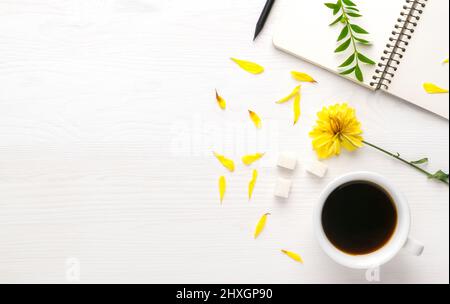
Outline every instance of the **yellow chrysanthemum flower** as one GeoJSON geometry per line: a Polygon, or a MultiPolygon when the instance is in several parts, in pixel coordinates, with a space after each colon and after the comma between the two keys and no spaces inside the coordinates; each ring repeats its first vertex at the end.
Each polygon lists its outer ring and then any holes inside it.
{"type": "Polygon", "coordinates": [[[317,115],[318,117],[317,124],[310,133],[310,135],[313,139],[313,147],[320,159],[325,159],[334,156],[340,155],[342,147],[349,151],[354,151],[363,146],[363,141],[361,125],[356,116],[355,110],[346,104],[336,104],[336,105],[325,107],[317,115]]]}

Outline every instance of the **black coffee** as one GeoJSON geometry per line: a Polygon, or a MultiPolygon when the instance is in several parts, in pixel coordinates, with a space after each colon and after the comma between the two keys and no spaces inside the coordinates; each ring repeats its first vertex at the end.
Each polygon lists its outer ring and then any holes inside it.
{"type": "Polygon", "coordinates": [[[328,198],[324,206],[322,214],[322,223],[326,236],[333,245],[340,250],[348,254],[355,255],[364,255],[372,253],[384,247],[391,239],[396,229],[398,217],[396,208],[390,195],[381,187],[371,183],[363,181],[356,181],[341,186],[334,191],[328,198]]]}

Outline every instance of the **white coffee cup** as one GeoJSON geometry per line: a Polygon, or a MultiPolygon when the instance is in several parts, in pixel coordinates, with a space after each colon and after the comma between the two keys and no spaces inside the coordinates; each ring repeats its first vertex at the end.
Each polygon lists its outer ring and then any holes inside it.
{"type": "Polygon", "coordinates": [[[401,250],[405,249],[414,255],[421,256],[424,250],[424,246],[419,242],[410,237],[411,217],[409,205],[404,195],[398,191],[394,185],[381,175],[369,172],[355,172],[340,177],[330,183],[322,193],[314,212],[314,223],[315,233],[319,243],[325,253],[335,261],[340,264],[347,267],[357,269],[370,269],[382,266],[393,259],[401,250]],[[327,237],[324,231],[322,223],[322,214],[323,208],[329,196],[339,187],[345,184],[356,181],[366,181],[377,185],[384,189],[391,197],[396,207],[398,215],[398,221],[396,229],[388,243],[378,250],[372,253],[365,255],[351,255],[344,252],[335,247],[327,237]]]}

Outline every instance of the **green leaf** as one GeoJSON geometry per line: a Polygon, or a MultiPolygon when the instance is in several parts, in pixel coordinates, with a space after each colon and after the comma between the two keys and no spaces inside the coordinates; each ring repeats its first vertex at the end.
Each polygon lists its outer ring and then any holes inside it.
{"type": "Polygon", "coordinates": [[[430,177],[432,179],[438,180],[443,182],[448,183],[449,179],[449,174],[446,173],[441,170],[440,170],[435,173],[435,174],[430,177]]]}
{"type": "Polygon", "coordinates": [[[370,33],[366,31],[366,30],[359,26],[355,24],[352,24],[350,25],[353,31],[359,34],[368,34],[370,33]]]}
{"type": "Polygon", "coordinates": [[[333,3],[325,3],[324,5],[329,8],[333,10],[336,8],[337,4],[333,3]]]}
{"type": "Polygon", "coordinates": [[[347,14],[352,17],[357,18],[362,17],[362,15],[357,13],[348,12],[347,14]]]}
{"type": "Polygon", "coordinates": [[[357,65],[355,69],[355,75],[358,81],[363,82],[364,82],[364,77],[361,69],[359,65],[357,65]]]}
{"type": "Polygon", "coordinates": [[[362,39],[358,37],[354,37],[355,40],[360,43],[366,45],[370,45],[371,43],[371,42],[364,39],[362,39]]]}
{"type": "Polygon", "coordinates": [[[343,15],[342,15],[339,17],[328,26],[332,26],[338,23],[343,19],[343,15]]]}
{"type": "Polygon", "coordinates": [[[356,56],[354,55],[356,54],[352,54],[344,63],[339,66],[339,68],[342,68],[348,66],[354,62],[356,56]]]}
{"type": "Polygon", "coordinates": [[[338,2],[335,7],[333,11],[333,15],[337,15],[341,9],[342,7],[342,6],[341,2],[338,2]]]}
{"type": "Polygon", "coordinates": [[[427,164],[429,162],[429,158],[425,158],[415,161],[411,162],[411,164],[418,165],[427,164]]]}
{"type": "Polygon", "coordinates": [[[350,0],[343,0],[344,4],[348,5],[346,6],[350,6],[353,7],[357,5],[350,0]]]}
{"type": "Polygon", "coordinates": [[[351,37],[350,39],[349,39],[339,46],[335,51],[335,53],[339,53],[344,51],[348,49],[352,41],[351,37]]]}
{"type": "Polygon", "coordinates": [[[360,10],[358,8],[354,7],[347,7],[346,9],[350,11],[360,12],[360,10]]]}
{"type": "Polygon", "coordinates": [[[349,27],[347,26],[345,26],[342,30],[339,36],[337,41],[339,42],[340,41],[347,37],[349,32],[349,27]]]}
{"type": "Polygon", "coordinates": [[[358,53],[358,58],[361,62],[371,65],[375,65],[376,63],[374,61],[360,53],[358,53]]]}
{"type": "Polygon", "coordinates": [[[357,66],[353,67],[348,70],[346,70],[342,72],[339,73],[342,75],[348,75],[354,72],[356,68],[356,67],[357,66]]]}

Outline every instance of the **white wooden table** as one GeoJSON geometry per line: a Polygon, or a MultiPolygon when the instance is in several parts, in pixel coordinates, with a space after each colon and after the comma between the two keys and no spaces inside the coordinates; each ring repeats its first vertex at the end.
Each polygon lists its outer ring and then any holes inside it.
{"type": "Polygon", "coordinates": [[[330,160],[328,176],[321,181],[308,176],[301,167],[296,171],[291,199],[284,202],[274,198],[272,193],[276,177],[289,175],[273,167],[279,151],[296,150],[304,161],[314,157],[308,135],[318,110],[325,105],[346,101],[357,109],[367,139],[412,159],[431,157],[430,170],[449,169],[449,123],[385,94],[374,94],[347,81],[275,50],[271,43],[273,27],[285,2],[279,0],[262,36],[253,44],[252,39],[255,23],[264,4],[264,0],[13,0],[0,0],[0,283],[62,283],[79,280],[84,283],[365,283],[365,272],[346,269],[335,264],[321,252],[312,234],[312,209],[320,192],[333,178],[350,171],[367,170],[378,172],[392,180],[409,197],[413,215],[413,235],[427,246],[424,257],[416,258],[403,254],[381,269],[381,282],[386,283],[449,283],[449,187],[431,181],[407,167],[368,148],[330,160]],[[248,203],[246,188],[252,171],[239,165],[236,173],[228,175],[212,156],[213,149],[238,159],[247,152],[266,151],[268,156],[260,164],[260,177],[253,202],[248,203]],[[273,102],[287,93],[296,85],[288,73],[294,69],[309,72],[321,82],[316,86],[305,86],[302,119],[296,127],[292,126],[291,106],[277,106],[273,102]],[[266,66],[266,73],[255,77],[240,70],[229,61],[230,56],[250,59],[266,66]],[[252,237],[254,226],[262,214],[270,211],[272,215],[264,234],[255,242],[252,237]],[[218,203],[217,178],[223,174],[228,176],[229,188],[223,207],[218,203]],[[253,109],[263,117],[264,128],[257,133],[248,118],[247,109],[253,109]],[[279,249],[289,249],[301,253],[306,261],[304,266],[298,265],[281,254],[279,249]],[[221,113],[214,101],[215,87],[228,100],[229,110],[221,113]]]}

